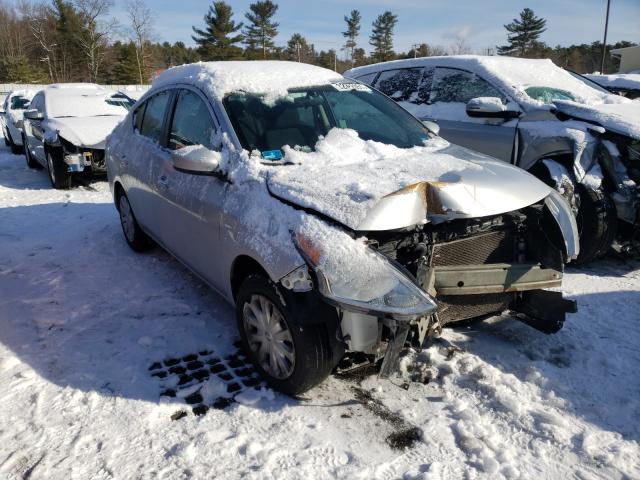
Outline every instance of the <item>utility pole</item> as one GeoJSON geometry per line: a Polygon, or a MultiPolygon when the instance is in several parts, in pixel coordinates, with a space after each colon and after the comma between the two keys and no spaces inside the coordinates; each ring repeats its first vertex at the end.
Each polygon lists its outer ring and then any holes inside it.
{"type": "Polygon", "coordinates": [[[607,0],[606,18],[605,23],[604,37],[603,46],[602,59],[600,73],[604,75],[605,59],[606,59],[607,41],[608,26],[610,7],[610,0],[607,0]]]}
{"type": "Polygon", "coordinates": [[[416,43],[412,45],[412,48],[414,52],[414,59],[417,58],[417,50],[420,46],[420,44],[416,43]]]}
{"type": "Polygon", "coordinates": [[[334,71],[337,72],[337,53],[334,49],[334,71]]]}
{"type": "Polygon", "coordinates": [[[300,63],[301,61],[301,56],[300,52],[301,46],[299,42],[296,42],[295,46],[297,55],[297,62],[300,63]]]}

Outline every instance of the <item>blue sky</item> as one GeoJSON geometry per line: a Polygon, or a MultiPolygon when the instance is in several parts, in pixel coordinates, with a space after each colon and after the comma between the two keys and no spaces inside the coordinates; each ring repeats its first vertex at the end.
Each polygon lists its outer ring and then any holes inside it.
{"type": "MultiPolygon", "coordinates": [[[[388,9],[398,15],[395,39],[395,51],[407,51],[413,43],[425,42],[446,47],[454,42],[456,37],[463,38],[475,53],[505,42],[506,36],[503,24],[510,22],[525,6],[533,9],[536,14],[547,19],[547,30],[541,39],[551,46],[576,44],[602,40],[606,0],[459,0],[455,1],[437,0],[352,0],[348,2],[337,0],[276,0],[279,6],[277,20],[280,24],[277,44],[283,44],[295,32],[301,33],[319,49],[340,48],[344,43],[341,33],[345,25],[342,17],[354,8],[361,11],[363,19],[359,44],[367,49],[371,23],[377,15],[388,9]]],[[[147,0],[148,5],[154,10],[156,39],[174,42],[180,40],[191,45],[191,25],[202,26],[203,18],[210,2],[203,0],[147,0]]],[[[609,41],[626,40],[640,42],[640,0],[611,0],[609,41]]],[[[233,7],[236,21],[242,21],[251,0],[228,0],[233,7]]],[[[116,0],[116,8],[113,13],[125,23],[122,12],[123,0],[116,0]]]]}

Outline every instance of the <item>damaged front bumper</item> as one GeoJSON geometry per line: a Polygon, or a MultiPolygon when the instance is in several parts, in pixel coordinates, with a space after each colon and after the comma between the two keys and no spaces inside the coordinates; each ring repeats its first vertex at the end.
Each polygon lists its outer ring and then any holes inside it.
{"type": "Polygon", "coordinates": [[[82,172],[89,168],[93,174],[99,174],[106,173],[106,164],[104,160],[104,151],[100,150],[86,149],[88,150],[81,150],[75,153],[69,153],[65,151],[63,157],[64,161],[67,165],[70,172],[82,172]]]}

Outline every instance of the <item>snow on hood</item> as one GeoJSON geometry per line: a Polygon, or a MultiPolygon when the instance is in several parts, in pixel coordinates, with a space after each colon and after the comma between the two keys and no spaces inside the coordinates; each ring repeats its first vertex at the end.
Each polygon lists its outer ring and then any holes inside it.
{"type": "Polygon", "coordinates": [[[608,130],[640,140],[640,102],[630,101],[626,103],[614,104],[585,105],[574,102],[565,101],[553,101],[559,111],[577,119],[585,120],[597,123],[608,130]]]}
{"type": "Polygon", "coordinates": [[[267,101],[272,101],[287,94],[287,89],[306,87],[326,84],[332,81],[343,79],[342,75],[327,69],[303,63],[283,61],[222,61],[218,62],[200,62],[171,68],[159,75],[153,82],[153,88],[179,83],[193,84],[205,90],[215,98],[221,99],[226,95],[233,92],[241,91],[249,93],[264,94],[267,101]]]}
{"type": "Polygon", "coordinates": [[[360,139],[354,130],[333,129],[317,143],[314,152],[304,153],[285,146],[285,160],[294,164],[273,166],[266,182],[271,194],[286,201],[320,213],[354,230],[387,230],[401,228],[430,221],[487,216],[519,209],[539,201],[549,194],[549,187],[526,172],[505,163],[448,143],[440,138],[432,139],[423,147],[401,149],[394,146],[360,139]]]}
{"type": "Polygon", "coordinates": [[[611,74],[607,75],[593,74],[586,74],[585,77],[604,87],[612,88],[631,89],[640,89],[640,74],[611,74]]]}
{"type": "Polygon", "coordinates": [[[50,129],[58,131],[59,136],[77,146],[88,148],[104,149],[106,138],[124,117],[122,116],[114,115],[110,116],[84,117],[57,118],[50,119],[49,123],[50,129]]]}

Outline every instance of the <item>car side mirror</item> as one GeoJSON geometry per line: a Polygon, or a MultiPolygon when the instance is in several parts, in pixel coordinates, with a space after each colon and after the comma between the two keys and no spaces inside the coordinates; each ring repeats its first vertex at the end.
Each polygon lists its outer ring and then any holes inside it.
{"type": "Polygon", "coordinates": [[[32,110],[26,110],[24,113],[24,118],[31,120],[42,120],[44,119],[44,115],[42,113],[35,109],[30,109],[32,110]]]}
{"type": "Polygon", "coordinates": [[[429,131],[435,135],[439,135],[440,128],[438,124],[436,122],[425,120],[426,121],[422,121],[422,123],[429,131]]]}
{"type": "Polygon", "coordinates": [[[469,117],[478,118],[491,118],[510,119],[520,117],[520,112],[516,110],[510,109],[502,103],[502,100],[496,97],[478,97],[470,100],[466,106],[466,112],[469,117]]]}
{"type": "Polygon", "coordinates": [[[202,145],[194,145],[181,148],[172,152],[171,157],[175,169],[184,173],[204,175],[217,175],[221,156],[219,152],[212,151],[202,145]]]}

